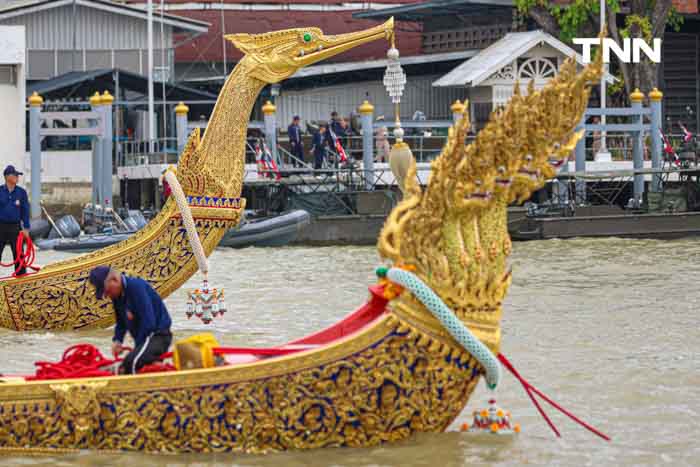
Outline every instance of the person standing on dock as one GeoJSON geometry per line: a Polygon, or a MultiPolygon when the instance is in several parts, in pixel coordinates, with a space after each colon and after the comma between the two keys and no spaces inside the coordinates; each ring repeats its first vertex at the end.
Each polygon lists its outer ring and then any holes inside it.
{"type": "Polygon", "coordinates": [[[301,166],[303,165],[304,158],[303,145],[301,135],[301,130],[299,126],[300,120],[300,116],[296,115],[293,118],[292,123],[288,127],[288,135],[291,149],[291,153],[293,157],[292,162],[294,167],[301,166]]]}
{"type": "Polygon", "coordinates": [[[4,170],[5,185],[0,186],[0,260],[7,244],[11,245],[10,246],[15,264],[15,270],[16,276],[24,275],[27,269],[19,267],[18,257],[20,253],[16,248],[17,239],[21,232],[25,235],[29,235],[30,222],[29,217],[30,209],[27,192],[22,188],[17,185],[19,177],[22,173],[17,171],[14,166],[8,165],[4,170]]]}
{"type": "Polygon", "coordinates": [[[327,146],[328,144],[326,134],[326,125],[322,124],[319,128],[318,132],[315,133],[313,137],[313,144],[312,151],[314,155],[314,169],[317,170],[322,169],[326,156],[327,146]]]}
{"type": "Polygon", "coordinates": [[[172,341],[171,319],[163,300],[148,282],[141,278],[128,276],[107,266],[98,266],[90,272],[89,281],[95,288],[98,301],[105,296],[112,300],[116,316],[116,323],[113,340],[112,351],[116,357],[124,350],[123,343],[127,330],[134,340],[134,347],[122,361],[119,372],[123,374],[134,374],[145,365],[155,362],[167,351],[172,341]]]}

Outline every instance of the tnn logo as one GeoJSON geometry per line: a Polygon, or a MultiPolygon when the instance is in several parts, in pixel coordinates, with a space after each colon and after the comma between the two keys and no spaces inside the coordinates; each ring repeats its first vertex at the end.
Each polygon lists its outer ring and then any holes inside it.
{"type": "MultiPolygon", "coordinates": [[[[617,56],[619,60],[625,63],[639,63],[642,51],[653,63],[661,63],[661,39],[657,38],[653,39],[653,47],[650,47],[644,39],[638,38],[627,38],[623,39],[623,45],[622,49],[612,38],[602,38],[603,56],[603,61],[610,64],[610,54],[611,50],[617,56]]],[[[591,46],[600,44],[600,39],[596,38],[574,38],[573,43],[582,46],[583,56],[583,63],[591,63],[591,46]]]]}

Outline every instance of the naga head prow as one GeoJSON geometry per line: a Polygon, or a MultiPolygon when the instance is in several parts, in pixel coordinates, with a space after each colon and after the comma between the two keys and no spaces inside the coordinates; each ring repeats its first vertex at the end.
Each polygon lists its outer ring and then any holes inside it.
{"type": "MultiPolygon", "coordinates": [[[[466,112],[450,131],[447,142],[438,158],[432,162],[430,179],[424,191],[415,180],[415,163],[411,166],[406,182],[405,197],[389,216],[379,237],[378,247],[380,255],[398,265],[408,265],[468,324],[475,325],[478,336],[494,347],[498,346],[501,305],[510,283],[510,271],[507,262],[511,247],[507,226],[507,205],[516,200],[523,200],[556,174],[556,170],[569,156],[583,133],[576,130],[583,117],[588,101],[589,87],[600,78],[603,63],[599,57],[578,74],[572,59],[562,66],[559,74],[539,91],[530,85],[526,94],[521,93],[518,84],[508,105],[493,112],[488,123],[477,135],[473,143],[465,146],[465,138],[469,124],[466,112]]],[[[421,305],[404,292],[395,303],[395,308],[426,314],[421,305]]]]}
{"type": "Polygon", "coordinates": [[[384,37],[390,39],[394,33],[394,20],[391,18],[384,23],[375,27],[361,31],[337,35],[325,35],[319,28],[311,27],[290,29],[261,34],[229,34],[224,37],[245,54],[240,63],[249,67],[249,74],[253,77],[267,83],[276,83],[290,77],[299,69],[336,55],[361,45],[384,37]]]}

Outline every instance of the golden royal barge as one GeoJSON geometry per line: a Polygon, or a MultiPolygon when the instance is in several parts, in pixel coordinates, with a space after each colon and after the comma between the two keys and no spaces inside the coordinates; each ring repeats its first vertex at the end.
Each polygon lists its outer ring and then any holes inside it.
{"type": "MultiPolygon", "coordinates": [[[[6,381],[0,385],[0,450],[16,452],[63,452],[81,449],[162,452],[257,452],[337,446],[367,446],[404,439],[416,432],[443,432],[464,408],[484,370],[414,295],[384,278],[371,289],[368,302],[337,325],[281,347],[281,355],[265,357],[255,350],[234,362],[217,367],[136,375],[44,381],[6,381]]],[[[522,95],[517,91],[508,106],[496,113],[470,146],[463,145],[468,125],[467,114],[456,124],[440,157],[433,162],[431,180],[423,191],[415,181],[415,163],[408,168],[403,201],[393,210],[382,231],[377,245],[382,258],[422,279],[492,353],[499,353],[501,306],[511,279],[507,258],[511,251],[505,209],[512,200],[526,197],[552,175],[580,136],[574,130],[587,104],[588,86],[600,77],[600,61],[578,73],[570,60],[543,90],[522,95]]],[[[369,30],[330,37],[315,28],[287,30],[258,35],[236,34],[226,37],[246,54],[226,81],[203,139],[193,133],[176,172],[187,196],[207,255],[240,217],[245,129],[253,104],[262,87],[290,76],[299,68],[376,39],[392,37],[393,20],[369,30]]],[[[85,278],[94,265],[107,264],[151,280],[163,296],[172,292],[195,272],[196,266],[176,207],[171,200],[157,219],[127,242],[42,269],[39,274],[0,283],[0,325],[16,330],[70,328],[111,324],[111,308],[107,302],[96,303],[85,278]]]]}

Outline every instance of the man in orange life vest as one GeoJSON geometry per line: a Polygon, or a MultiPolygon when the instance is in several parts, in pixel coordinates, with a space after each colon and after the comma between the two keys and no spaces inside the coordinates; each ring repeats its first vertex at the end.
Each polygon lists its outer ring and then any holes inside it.
{"type": "MultiPolygon", "coordinates": [[[[30,209],[27,192],[22,188],[17,185],[19,176],[23,174],[17,171],[14,166],[8,165],[4,171],[5,184],[0,187],[0,261],[6,245],[9,244],[11,248],[14,261],[17,262],[19,253],[16,249],[17,236],[22,232],[29,236],[30,221],[29,219],[30,209]]],[[[26,273],[25,268],[19,268],[17,263],[15,269],[16,275],[22,275],[26,273]]]]}

